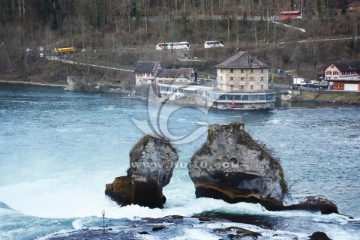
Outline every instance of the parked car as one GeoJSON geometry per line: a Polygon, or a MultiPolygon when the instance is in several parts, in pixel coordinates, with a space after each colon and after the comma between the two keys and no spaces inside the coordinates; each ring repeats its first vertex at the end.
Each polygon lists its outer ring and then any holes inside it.
{"type": "Polygon", "coordinates": [[[308,86],[313,87],[319,87],[323,88],[324,87],[328,87],[328,82],[325,80],[317,81],[319,80],[311,80],[308,84],[308,86]]]}
{"type": "Polygon", "coordinates": [[[30,48],[26,48],[25,53],[26,53],[26,57],[27,56],[33,57],[34,55],[34,50],[30,48]]]}

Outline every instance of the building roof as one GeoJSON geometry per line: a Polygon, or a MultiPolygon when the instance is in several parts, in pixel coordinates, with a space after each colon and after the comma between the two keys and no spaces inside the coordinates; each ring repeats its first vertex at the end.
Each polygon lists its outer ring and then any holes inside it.
{"type": "Polygon", "coordinates": [[[257,69],[268,68],[270,67],[266,64],[262,62],[255,57],[251,55],[248,51],[241,51],[236,54],[223,62],[214,66],[215,68],[230,69],[257,69]]]}
{"type": "Polygon", "coordinates": [[[348,3],[348,7],[359,7],[360,5],[360,1],[354,1],[349,4],[348,3]]]}
{"type": "Polygon", "coordinates": [[[279,14],[284,15],[299,14],[300,14],[300,11],[299,10],[295,10],[293,11],[283,11],[279,14]]]}
{"type": "Polygon", "coordinates": [[[160,69],[156,77],[159,78],[176,78],[177,69],[160,69]]]}
{"type": "Polygon", "coordinates": [[[336,62],[331,65],[333,65],[337,67],[341,72],[352,71],[358,71],[356,72],[360,71],[360,61],[355,61],[353,62],[336,62]]]}
{"type": "Polygon", "coordinates": [[[192,68],[179,68],[177,74],[176,78],[190,78],[195,77],[195,70],[192,68]]]}
{"type": "Polygon", "coordinates": [[[135,73],[151,73],[155,74],[155,73],[160,66],[160,63],[155,61],[138,61],[134,70],[135,73]]]}
{"type": "Polygon", "coordinates": [[[182,68],[178,69],[163,69],[159,70],[158,75],[157,73],[157,78],[188,78],[195,77],[195,72],[193,68],[182,68]]]}

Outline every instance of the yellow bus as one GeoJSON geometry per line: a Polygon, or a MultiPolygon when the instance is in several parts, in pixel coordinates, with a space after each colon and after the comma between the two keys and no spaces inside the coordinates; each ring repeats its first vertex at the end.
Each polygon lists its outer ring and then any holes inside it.
{"type": "Polygon", "coordinates": [[[65,47],[63,48],[55,48],[53,51],[54,54],[57,55],[63,55],[69,53],[73,53],[75,52],[75,48],[73,47],[65,47]]]}

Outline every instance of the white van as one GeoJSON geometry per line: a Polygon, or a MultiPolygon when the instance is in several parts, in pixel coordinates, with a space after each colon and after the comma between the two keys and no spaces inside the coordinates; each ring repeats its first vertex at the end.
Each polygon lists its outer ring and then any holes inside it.
{"type": "Polygon", "coordinates": [[[204,48],[209,48],[220,47],[224,47],[224,45],[222,41],[216,41],[212,40],[214,41],[205,41],[204,44],[204,48]]]}
{"type": "Polygon", "coordinates": [[[302,86],[306,86],[308,83],[303,79],[305,78],[299,78],[293,77],[293,85],[302,86]]]}

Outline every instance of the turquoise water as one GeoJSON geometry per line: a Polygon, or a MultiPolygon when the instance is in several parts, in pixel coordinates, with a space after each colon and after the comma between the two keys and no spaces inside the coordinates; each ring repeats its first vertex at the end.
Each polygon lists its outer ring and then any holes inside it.
{"type": "MultiPolygon", "coordinates": [[[[160,114],[156,105],[148,105],[141,101],[124,99],[114,95],[65,92],[60,88],[25,86],[0,84],[0,239],[46,239],[54,233],[99,226],[103,209],[108,217],[128,225],[144,217],[162,217],[175,214],[186,216],[211,211],[258,217],[271,223],[271,231],[286,231],[301,238],[315,231],[324,231],[333,239],[360,239],[360,207],[358,203],[360,196],[360,128],[360,108],[293,109],[258,112],[210,112],[190,107],[165,106],[160,114]],[[275,213],[266,211],[258,205],[240,203],[232,205],[219,200],[195,198],[193,185],[188,175],[187,164],[193,154],[205,140],[206,134],[197,134],[192,141],[181,144],[174,142],[179,154],[179,163],[168,186],[163,190],[168,200],[164,209],[150,209],[137,206],[119,207],[104,195],[105,184],[112,182],[115,177],[125,174],[129,163],[129,151],[143,133],[134,122],[150,120],[156,116],[163,127],[167,124],[170,136],[190,136],[205,124],[223,124],[236,121],[244,122],[246,130],[259,142],[266,145],[281,162],[290,188],[289,203],[310,195],[323,195],[333,200],[338,205],[340,213],[352,216],[352,220],[344,216],[333,214],[328,216],[300,211],[275,213]]],[[[181,239],[188,239],[189,232],[202,237],[212,226],[200,228],[196,234],[186,229],[173,234],[181,239]]]]}

